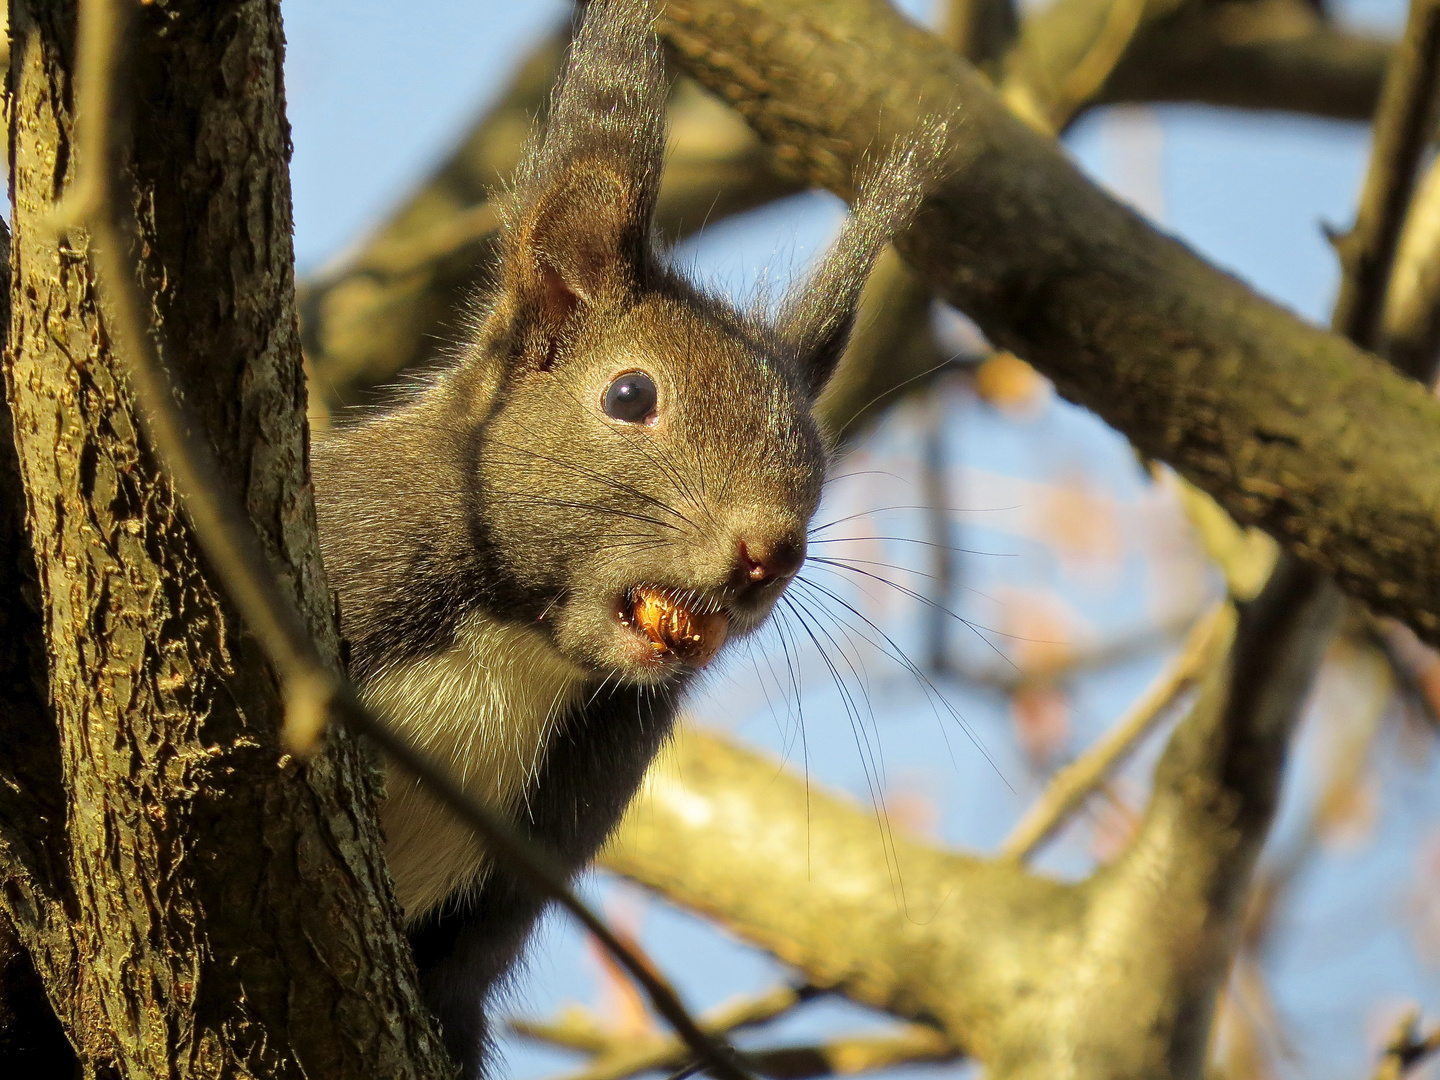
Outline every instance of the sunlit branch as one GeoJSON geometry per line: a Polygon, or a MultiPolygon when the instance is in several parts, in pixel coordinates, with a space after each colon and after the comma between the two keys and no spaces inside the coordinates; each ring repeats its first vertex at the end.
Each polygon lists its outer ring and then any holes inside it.
{"type": "Polygon", "coordinates": [[[1000,849],[1001,856],[1023,860],[1029,858],[1068,821],[1103,780],[1117,769],[1165,714],[1169,704],[1223,659],[1233,638],[1235,612],[1230,602],[1222,602],[1203,615],[1193,626],[1181,650],[1118,721],[1077,760],[1058,771],[1041,795],[1007,836],[1000,849]]]}
{"type": "MultiPolygon", "coordinates": [[[[560,1080],[622,1080],[646,1072],[678,1069],[692,1057],[688,1047],[678,1039],[648,1032],[641,1034],[611,1032],[588,1012],[571,1006],[552,1021],[511,1020],[509,1027],[519,1035],[592,1054],[592,1060],[580,1070],[564,1075],[560,1080]]],[[[718,1039],[736,1032],[770,1023],[820,994],[811,986],[782,986],[760,995],[724,1004],[699,1017],[700,1028],[718,1039]]],[[[747,1064],[763,1072],[754,1055],[746,1053],[747,1064]]]]}

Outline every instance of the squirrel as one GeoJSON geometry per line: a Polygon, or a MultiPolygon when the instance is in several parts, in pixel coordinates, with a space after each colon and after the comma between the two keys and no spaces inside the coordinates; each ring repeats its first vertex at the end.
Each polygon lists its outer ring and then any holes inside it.
{"type": "MultiPolygon", "coordinates": [[[[918,145],[896,152],[868,178],[836,243],[816,271],[786,295],[773,318],[744,313],[686,280],[663,256],[652,222],[665,151],[667,79],[646,0],[590,0],[572,44],[543,135],[529,150],[505,202],[496,283],[472,311],[469,338],[451,364],[386,412],[316,437],[312,457],[323,559],[339,600],[351,671],[366,701],[572,873],[584,866],[610,834],[670,731],[684,690],[721,647],[758,629],[802,563],[827,464],[827,446],[811,409],[846,346],[860,291],[879,248],[914,215],[936,153],[918,145]]],[[[380,812],[388,861],[428,1003],[467,1078],[481,1075],[487,1041],[484,998],[514,962],[544,904],[412,778],[392,766],[380,812]]]]}

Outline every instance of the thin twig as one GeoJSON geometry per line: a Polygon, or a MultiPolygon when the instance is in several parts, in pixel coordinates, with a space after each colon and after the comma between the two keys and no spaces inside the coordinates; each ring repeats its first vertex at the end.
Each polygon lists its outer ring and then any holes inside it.
{"type": "Polygon", "coordinates": [[[1422,1037],[1418,1034],[1419,1010],[1410,1010],[1400,1021],[1394,1030],[1385,1050],[1372,1075],[1372,1080],[1400,1080],[1409,1070],[1422,1063],[1440,1049],[1440,1024],[1433,1028],[1429,1033],[1422,1037]]]}
{"type": "Polygon", "coordinates": [[[1026,813],[1004,841],[999,852],[1005,858],[1025,860],[1059,830],[1103,780],[1124,761],[1164,714],[1167,706],[1222,656],[1233,635],[1233,608],[1227,600],[1217,604],[1194,624],[1182,649],[1108,733],[1074,762],[1057,772],[1039,800],[1026,813]]]}
{"type": "Polygon", "coordinates": [[[1208,604],[1177,612],[1157,622],[1144,622],[1118,632],[1112,637],[1072,651],[1067,647],[1026,660],[1023,667],[999,659],[984,665],[951,658],[951,671],[958,679],[1012,694],[1037,685],[1048,685],[1089,672],[1112,668],[1129,660],[1163,650],[1171,641],[1180,642],[1209,608],[1208,604]]]}
{"type": "MultiPolygon", "coordinates": [[[[633,1045],[639,1042],[652,1043],[663,1038],[648,1031],[639,1035],[617,1035],[592,1009],[571,1002],[563,1006],[555,1017],[548,1019],[513,1017],[506,1022],[511,1033],[548,1045],[595,1056],[603,1055],[619,1044],[633,1045]]],[[[706,1026],[706,1017],[702,1015],[700,1021],[702,1028],[706,1026]]]]}
{"type": "Polygon", "coordinates": [[[1410,6],[1405,33],[1388,71],[1375,117],[1372,150],[1356,222],[1351,233],[1335,242],[1344,268],[1340,290],[1332,314],[1332,328],[1363,348],[1374,349],[1379,342],[1381,321],[1402,229],[1416,184],[1419,161],[1434,132],[1437,105],[1435,88],[1440,79],[1440,0],[1414,0],[1410,6]]]}
{"type": "Polygon", "coordinates": [[[772,1080],[813,1080],[821,1077],[848,1076],[906,1065],[946,1063],[957,1060],[963,1054],[948,1038],[934,1028],[911,1024],[896,1034],[844,1038],[816,1045],[762,1049],[748,1055],[758,1072],[772,1080]]]}
{"type": "MultiPolygon", "coordinates": [[[[594,1058],[584,1067],[566,1075],[559,1080],[624,1080],[642,1073],[676,1068],[684,1065],[690,1057],[685,1044],[676,1038],[649,1034],[615,1036],[603,1030],[584,1012],[570,1010],[557,1021],[549,1022],[515,1020],[509,1024],[513,1031],[531,1038],[591,1053],[594,1058]]],[[[817,987],[807,986],[781,986],[761,995],[722,1005],[702,1015],[699,1021],[702,1030],[719,1039],[737,1030],[769,1023],[822,993],[817,987]]],[[[747,1053],[747,1062],[755,1063],[747,1053]]]]}
{"type": "Polygon", "coordinates": [[[1433,383],[1440,354],[1440,159],[1432,162],[1411,203],[1399,243],[1399,249],[1382,320],[1383,344],[1386,354],[1398,369],[1422,382],[1433,383]]]}
{"type": "Polygon", "coordinates": [[[926,609],[927,629],[928,671],[936,679],[950,673],[952,667],[949,655],[951,613],[950,608],[954,594],[957,558],[953,549],[951,518],[948,508],[960,501],[950,498],[945,439],[945,395],[932,393],[927,403],[921,436],[923,440],[922,461],[922,489],[930,544],[930,580],[927,590],[935,600],[926,609]]]}
{"type": "Polygon", "coordinates": [[[85,225],[90,231],[90,258],[97,285],[108,309],[107,329],[141,407],[142,420],[160,465],[181,497],[193,529],[214,570],[279,673],[287,702],[287,738],[304,749],[313,744],[328,714],[375,741],[396,763],[422,780],[439,799],[479,835],[490,854],[573,914],[643,989],[655,1009],[716,1076],[731,1080],[750,1080],[733,1053],[702,1032],[673,989],[639,948],[626,945],[569,887],[566,876],[550,858],[466,792],[453,779],[361,703],[353,688],[321,657],[299,613],[264,558],[253,524],[213,479],[219,475],[211,449],[183,419],[154,341],[160,331],[148,325],[137,286],[138,267],[129,257],[123,220],[111,187],[119,60],[131,6],[128,0],[85,0],[80,9],[80,46],[77,77],[79,195],[64,202],[55,215],[60,225],[85,225]]]}

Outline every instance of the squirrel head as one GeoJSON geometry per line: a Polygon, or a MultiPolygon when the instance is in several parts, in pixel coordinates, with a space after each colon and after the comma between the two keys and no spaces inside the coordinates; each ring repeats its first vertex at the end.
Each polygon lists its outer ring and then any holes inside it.
{"type": "Polygon", "coordinates": [[[844,351],[862,284],[881,245],[912,216],[938,150],[898,152],[872,174],[829,257],[787,295],[774,319],[744,314],[685,280],[658,249],[652,222],[663,163],[667,83],[644,0],[591,0],[553,101],[545,134],[526,156],[508,201],[496,287],[475,311],[473,338],[464,362],[444,380],[455,429],[469,432],[464,451],[470,535],[504,583],[496,606],[541,626],[561,652],[577,663],[633,683],[657,685],[708,661],[722,642],[757,629],[805,559],[807,526],[819,500],[828,452],[811,407],[844,351]]]}

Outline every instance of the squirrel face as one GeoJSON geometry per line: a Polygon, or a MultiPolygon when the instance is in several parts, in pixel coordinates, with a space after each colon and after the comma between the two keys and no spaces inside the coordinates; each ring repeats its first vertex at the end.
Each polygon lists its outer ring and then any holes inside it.
{"type": "Polygon", "coordinates": [[[487,418],[478,429],[470,466],[475,500],[475,528],[521,588],[529,613],[569,660],[638,685],[665,682],[684,668],[704,666],[723,642],[760,626],[805,557],[806,524],[817,506],[826,459],[804,380],[793,359],[763,332],[658,267],[649,268],[655,284],[637,294],[621,287],[577,305],[562,338],[545,340],[493,379],[487,418]]]}
{"type": "Polygon", "coordinates": [[[507,203],[496,286],[477,315],[467,360],[451,375],[457,430],[471,432],[462,469],[469,498],[469,531],[490,579],[505,582],[493,605],[542,627],[566,659],[601,675],[653,686],[708,661],[725,639],[749,633],[761,623],[804,558],[806,526],[818,503],[826,456],[811,406],[845,348],[861,286],[881,245],[915,210],[931,157],[915,149],[892,157],[866,183],[838,242],[816,272],[790,293],[774,321],[746,316],[688,283],[655,250],[653,220],[664,157],[666,84],[661,58],[640,1],[610,0],[582,25],[555,97],[544,136],[521,166],[507,203]]]}

